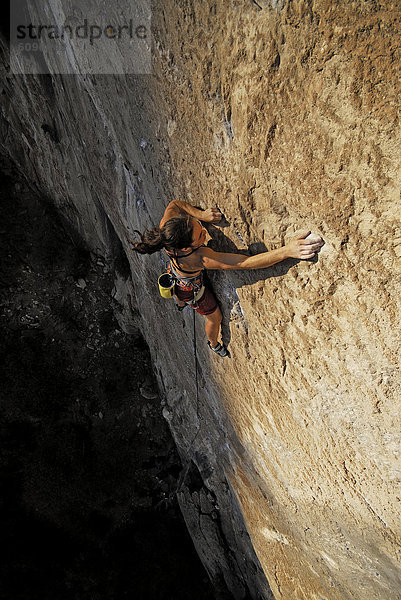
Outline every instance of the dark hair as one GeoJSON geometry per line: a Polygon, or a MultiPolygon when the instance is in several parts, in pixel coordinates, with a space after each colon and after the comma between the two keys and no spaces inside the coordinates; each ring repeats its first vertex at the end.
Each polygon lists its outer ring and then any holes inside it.
{"type": "Polygon", "coordinates": [[[144,254],[151,254],[164,248],[173,250],[190,247],[192,243],[193,227],[191,217],[188,215],[184,217],[174,217],[168,220],[162,228],[156,227],[151,230],[147,230],[142,234],[136,230],[134,231],[139,234],[141,241],[133,244],[135,251],[144,254]]]}

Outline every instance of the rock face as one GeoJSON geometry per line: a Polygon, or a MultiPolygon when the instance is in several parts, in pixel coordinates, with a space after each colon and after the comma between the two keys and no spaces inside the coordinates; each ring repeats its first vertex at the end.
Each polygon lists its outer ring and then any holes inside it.
{"type": "Polygon", "coordinates": [[[227,587],[236,598],[270,598],[293,600],[398,599],[401,581],[399,566],[400,493],[399,470],[399,296],[401,241],[400,212],[400,3],[280,1],[186,2],[168,0],[154,4],[152,75],[135,76],[5,76],[2,95],[2,149],[49,195],[98,254],[113,254],[120,240],[130,260],[132,278],[115,282],[128,325],[130,312],[138,309],[167,406],[164,411],[186,467],[179,494],[182,509],[201,558],[216,586],[227,587]],[[177,314],[172,304],[157,295],[156,281],[163,268],[163,258],[133,256],[129,244],[134,230],[157,225],[166,204],[175,197],[206,208],[217,203],[227,217],[227,228],[210,228],[212,246],[219,250],[275,248],[301,228],[320,233],[327,243],[315,262],[288,261],[266,271],[211,274],[224,314],[224,338],[230,345],[232,361],[209,355],[200,318],[196,320],[200,369],[198,403],[194,382],[192,314],[177,314]]]}

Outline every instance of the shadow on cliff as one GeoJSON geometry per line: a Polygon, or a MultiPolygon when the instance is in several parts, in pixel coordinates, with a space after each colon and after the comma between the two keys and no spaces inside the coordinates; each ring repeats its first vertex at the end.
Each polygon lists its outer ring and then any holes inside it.
{"type": "Polygon", "coordinates": [[[209,600],[216,598],[206,573],[197,556],[174,495],[182,465],[169,430],[160,413],[160,401],[146,343],[134,326],[132,335],[122,331],[115,317],[116,306],[112,294],[116,275],[127,274],[127,266],[121,253],[108,262],[99,255],[91,254],[77,234],[72,237],[69,224],[42,196],[37,197],[13,164],[0,155],[0,203],[2,207],[0,285],[0,527],[7,552],[0,563],[0,596],[2,600],[67,600],[75,598],[80,600],[138,598],[145,600],[188,599],[209,600]]]}
{"type": "MultiPolygon", "coordinates": [[[[240,323],[247,333],[248,328],[247,323],[240,304],[240,300],[236,290],[240,288],[270,279],[279,278],[288,273],[289,269],[301,261],[297,259],[288,259],[265,269],[250,270],[208,271],[208,275],[220,303],[223,315],[222,328],[222,339],[226,346],[230,343],[231,337],[229,324],[233,319],[240,323]]],[[[268,251],[265,245],[260,242],[253,243],[246,249],[238,248],[231,239],[226,236],[221,229],[230,225],[224,217],[222,223],[217,227],[207,223],[205,226],[211,238],[207,246],[218,252],[242,253],[251,256],[268,251]]],[[[307,262],[315,263],[319,260],[317,255],[307,262]]]]}

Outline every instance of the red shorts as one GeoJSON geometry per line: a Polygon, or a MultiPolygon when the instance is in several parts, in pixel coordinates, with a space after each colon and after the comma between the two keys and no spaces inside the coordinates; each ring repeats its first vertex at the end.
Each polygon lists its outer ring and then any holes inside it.
{"type": "MultiPolygon", "coordinates": [[[[204,315],[208,315],[214,312],[218,307],[218,303],[213,291],[205,280],[205,290],[201,298],[195,304],[195,310],[200,314],[204,315]]],[[[178,299],[184,302],[190,303],[193,299],[193,292],[180,289],[178,286],[175,286],[175,294],[178,299]]]]}

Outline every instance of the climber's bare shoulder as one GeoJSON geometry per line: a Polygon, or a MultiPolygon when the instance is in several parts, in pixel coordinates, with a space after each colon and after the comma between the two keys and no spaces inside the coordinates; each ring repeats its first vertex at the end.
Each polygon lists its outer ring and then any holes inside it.
{"type": "Polygon", "coordinates": [[[247,255],[238,253],[234,253],[216,252],[208,247],[202,247],[197,250],[196,254],[199,266],[209,270],[217,270],[236,269],[241,268],[241,264],[247,257],[247,255]]]}
{"type": "Polygon", "coordinates": [[[176,201],[172,200],[167,206],[164,213],[159,225],[160,228],[162,228],[166,222],[172,218],[179,216],[181,216],[183,213],[182,209],[176,204],[176,201]]]}

